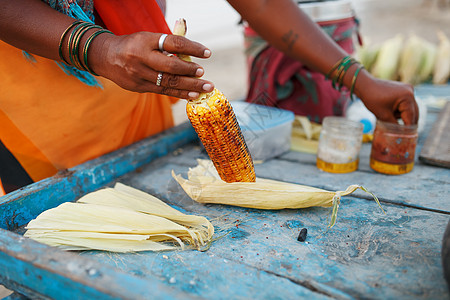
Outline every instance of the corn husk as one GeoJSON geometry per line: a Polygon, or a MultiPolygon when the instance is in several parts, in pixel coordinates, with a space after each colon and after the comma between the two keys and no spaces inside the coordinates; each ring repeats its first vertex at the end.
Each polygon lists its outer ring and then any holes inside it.
{"type": "Polygon", "coordinates": [[[333,207],[331,220],[329,226],[330,227],[334,226],[341,197],[348,195],[359,189],[370,193],[379,204],[377,197],[359,185],[350,185],[346,190],[334,192],[307,186],[260,178],[257,178],[256,182],[241,182],[227,183],[221,180],[211,161],[207,160],[198,160],[198,164],[195,168],[191,168],[188,173],[188,179],[184,179],[181,175],[176,175],[172,170],[172,176],[176,180],[191,199],[200,203],[209,203],[230,205],[250,208],[271,210],[290,209],[296,209],[316,206],[327,207],[333,207]]]}
{"type": "Polygon", "coordinates": [[[291,150],[296,151],[314,154],[317,153],[320,134],[321,129],[321,125],[316,123],[310,122],[308,118],[303,116],[295,116],[292,129],[291,140],[291,150]]]}
{"type": "Polygon", "coordinates": [[[422,39],[413,34],[407,40],[401,52],[399,64],[399,77],[400,81],[414,85],[420,83],[420,77],[419,72],[422,62],[422,58],[424,54],[425,48],[424,50],[422,39]]]}
{"type": "Polygon", "coordinates": [[[365,43],[365,44],[357,49],[357,51],[356,55],[361,64],[366,68],[370,73],[376,60],[381,47],[382,46],[378,44],[374,45],[367,42],[365,43]]]}
{"type": "Polygon", "coordinates": [[[391,80],[397,80],[398,76],[398,69],[401,51],[402,51],[402,46],[404,39],[403,35],[399,34],[394,37],[387,40],[381,46],[372,70],[372,74],[377,77],[382,79],[391,80]]]}
{"type": "Polygon", "coordinates": [[[450,42],[447,36],[441,31],[438,32],[439,43],[436,56],[436,60],[433,73],[433,84],[445,84],[448,82],[450,75],[450,42]]]}
{"type": "Polygon", "coordinates": [[[422,59],[421,65],[419,71],[419,82],[421,83],[427,81],[432,77],[436,59],[437,53],[437,46],[425,40],[422,40],[422,46],[423,50],[422,59]]]}
{"type": "Polygon", "coordinates": [[[214,233],[214,229],[210,222],[204,217],[183,214],[155,197],[133,188],[118,183],[114,188],[106,188],[88,194],[81,198],[75,203],[64,203],[55,208],[45,211],[27,225],[25,236],[46,244],[68,250],[101,250],[117,252],[155,251],[191,248],[201,249],[209,243],[214,233]]]}

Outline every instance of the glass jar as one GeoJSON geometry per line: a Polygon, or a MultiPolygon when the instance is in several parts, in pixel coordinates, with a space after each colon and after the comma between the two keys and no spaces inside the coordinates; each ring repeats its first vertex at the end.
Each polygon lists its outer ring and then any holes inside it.
{"type": "Polygon", "coordinates": [[[322,123],[322,128],[320,136],[316,163],[318,168],[324,171],[332,173],[347,173],[357,170],[359,162],[359,153],[362,145],[363,129],[363,125],[359,122],[349,120],[343,117],[325,117],[322,123]]]}
{"type": "Polygon", "coordinates": [[[413,169],[414,164],[415,150],[418,136],[417,129],[417,125],[410,125],[408,126],[392,123],[377,121],[372,143],[370,161],[370,165],[372,169],[380,173],[395,175],[407,173],[413,169]]]}

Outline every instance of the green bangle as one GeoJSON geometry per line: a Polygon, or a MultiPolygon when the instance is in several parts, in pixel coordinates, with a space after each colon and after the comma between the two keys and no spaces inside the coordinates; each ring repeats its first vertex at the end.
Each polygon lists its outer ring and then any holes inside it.
{"type": "Polygon", "coordinates": [[[69,58],[72,65],[75,66],[75,64],[73,56],[73,47],[75,46],[74,43],[75,36],[77,35],[79,30],[89,26],[90,24],[91,23],[83,22],[75,27],[70,36],[69,35],[68,46],[69,58]]]}
{"type": "Polygon", "coordinates": [[[350,56],[345,56],[345,57],[339,60],[331,69],[327,74],[326,77],[326,79],[329,79],[335,70],[343,63],[347,60],[350,59],[350,56]]]}
{"type": "Polygon", "coordinates": [[[338,76],[337,79],[338,84],[339,82],[339,88],[338,90],[340,91],[343,85],[343,80],[345,75],[348,70],[352,65],[357,64],[357,61],[353,59],[351,59],[347,65],[346,65],[338,76]]]}
{"type": "Polygon", "coordinates": [[[87,71],[96,76],[100,76],[97,74],[89,68],[88,61],[88,55],[87,55],[90,45],[94,38],[103,33],[107,33],[114,34],[110,31],[105,29],[100,29],[102,30],[97,31],[90,36],[87,40],[84,46],[83,51],[84,67],[85,67],[87,71]]]}
{"type": "Polygon", "coordinates": [[[353,101],[353,93],[357,77],[361,69],[365,68],[362,65],[358,67],[353,76],[352,82],[351,85],[350,93],[350,97],[353,101]]]}
{"type": "Polygon", "coordinates": [[[336,75],[334,76],[333,77],[332,84],[333,88],[337,89],[336,88],[336,83],[340,84],[339,85],[339,90],[341,85],[341,84],[340,80],[341,76],[348,68],[348,67],[352,65],[354,60],[351,57],[344,62],[342,62],[336,71],[336,75]]]}
{"type": "Polygon", "coordinates": [[[79,48],[81,40],[84,34],[90,30],[94,28],[97,28],[102,29],[102,27],[97,25],[91,24],[90,25],[83,28],[79,30],[79,31],[74,39],[74,44],[73,51],[72,55],[75,61],[75,66],[80,69],[87,71],[87,70],[83,65],[80,58],[79,48]]]}
{"type": "Polygon", "coordinates": [[[83,22],[79,20],[78,20],[76,21],[75,21],[67,27],[63,33],[62,34],[60,38],[59,47],[58,52],[59,50],[59,56],[62,60],[64,62],[67,64],[69,64],[65,59],[63,55],[62,48],[63,41],[66,35],[69,31],[70,29],[79,24],[83,22]]]}

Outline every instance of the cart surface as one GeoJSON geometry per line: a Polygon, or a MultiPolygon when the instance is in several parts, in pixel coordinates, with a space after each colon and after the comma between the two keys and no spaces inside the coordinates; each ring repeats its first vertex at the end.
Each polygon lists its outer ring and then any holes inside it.
{"type": "MultiPolygon", "coordinates": [[[[411,173],[398,176],[389,176],[374,172],[369,166],[370,144],[364,144],[361,151],[359,170],[346,174],[331,174],[318,170],[315,165],[315,155],[293,152],[289,152],[255,166],[257,176],[308,185],[333,191],[343,190],[350,184],[360,184],[376,194],[381,200],[385,216],[369,195],[359,192],[342,198],[336,225],[327,230],[331,208],[313,208],[297,210],[267,211],[219,205],[202,205],[191,200],[171,177],[171,171],[185,176],[189,168],[195,166],[197,158],[208,158],[202,150],[190,125],[184,124],[160,134],[38,182],[0,198],[0,283],[17,292],[9,297],[14,300],[22,296],[61,299],[170,299],[199,298],[232,299],[264,298],[269,299],[327,298],[348,299],[356,298],[391,299],[449,299],[449,294],[443,275],[441,260],[442,237],[450,215],[450,170],[424,164],[417,160],[418,154],[437,115],[437,111],[429,111],[424,133],[419,137],[415,167],[411,173]],[[83,195],[119,181],[152,194],[185,213],[205,216],[216,226],[217,238],[207,252],[193,250],[154,253],[148,252],[120,254],[98,251],[66,252],[22,237],[24,225],[43,211],[68,201],[74,201],[83,195]],[[296,241],[301,228],[307,228],[308,234],[305,242],[296,241]]],[[[417,92],[448,96],[449,88],[424,87],[417,92]]]]}

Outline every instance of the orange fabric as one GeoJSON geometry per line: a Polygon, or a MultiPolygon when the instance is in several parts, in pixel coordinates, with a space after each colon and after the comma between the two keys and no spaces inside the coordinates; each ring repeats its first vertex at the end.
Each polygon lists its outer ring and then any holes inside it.
{"type": "Polygon", "coordinates": [[[171,33],[169,28],[165,20],[164,16],[155,0],[130,0],[126,1],[120,0],[95,0],[94,5],[97,12],[108,29],[118,35],[128,34],[140,31],[146,31],[162,33],[171,33]]]}
{"type": "Polygon", "coordinates": [[[3,188],[2,182],[0,178],[0,197],[6,194],[3,188]]]}
{"type": "MultiPolygon", "coordinates": [[[[49,173],[53,174],[57,172],[57,170],[44,154],[37,148],[35,144],[26,137],[14,124],[4,112],[3,110],[0,110],[0,136],[4,143],[8,149],[16,149],[14,156],[23,165],[29,166],[28,169],[36,170],[29,176],[35,181],[47,177],[49,173]]],[[[0,103],[2,103],[1,99],[0,103]]]]}
{"type": "Polygon", "coordinates": [[[0,139],[21,164],[31,177],[35,181],[54,175],[57,170],[68,168],[122,147],[148,136],[155,134],[173,126],[171,107],[171,97],[148,93],[142,94],[126,91],[110,81],[103,78],[98,78],[104,89],[87,86],[73,76],[68,76],[51,60],[35,56],[37,63],[32,63],[25,59],[20,50],[0,41],[0,139]]]}

